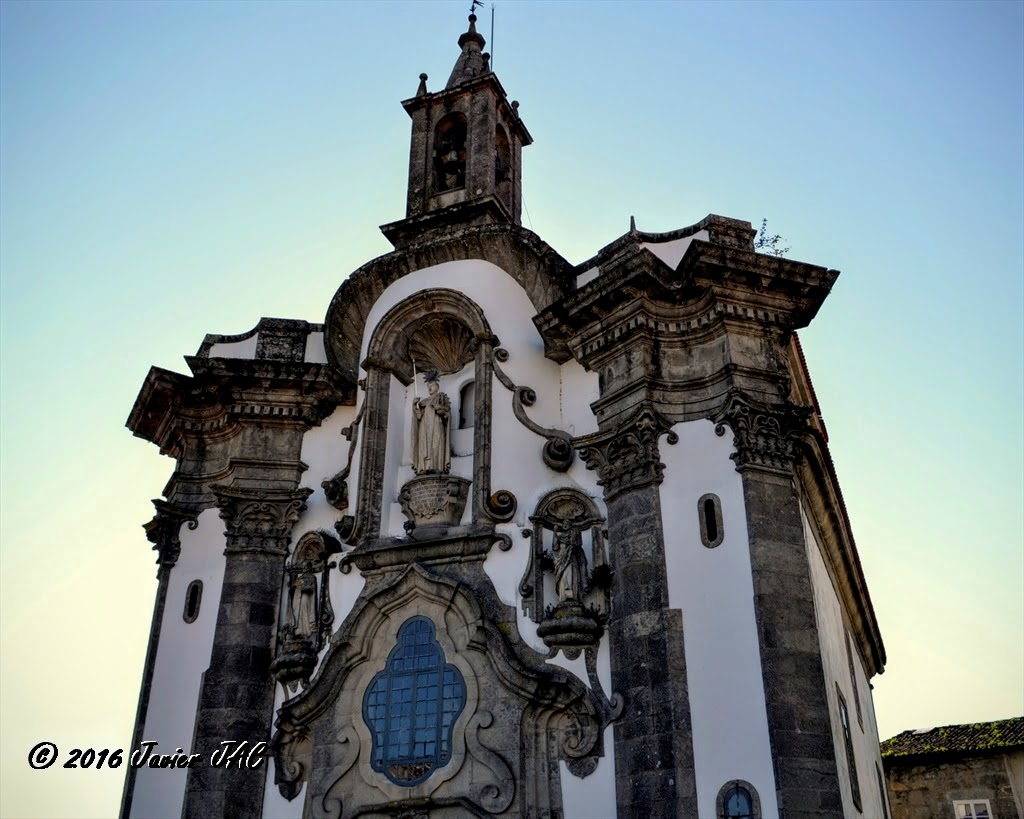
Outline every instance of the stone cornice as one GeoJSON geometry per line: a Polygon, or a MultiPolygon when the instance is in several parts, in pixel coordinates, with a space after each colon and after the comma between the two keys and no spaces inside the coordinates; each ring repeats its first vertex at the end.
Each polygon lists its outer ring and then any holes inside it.
{"type": "Polygon", "coordinates": [[[306,500],[314,490],[307,488],[284,490],[254,489],[246,487],[215,485],[211,487],[221,516],[227,526],[225,533],[227,540],[226,553],[255,552],[282,556],[287,555],[292,527],[306,507],[306,500]]]}
{"type": "Polygon", "coordinates": [[[868,678],[884,671],[886,653],[859,557],[848,514],[827,444],[819,430],[811,428],[800,442],[801,457],[796,470],[803,503],[809,517],[823,544],[823,556],[836,585],[836,592],[849,617],[851,633],[855,636],[868,678]]]}
{"type": "Polygon", "coordinates": [[[677,338],[692,341],[723,329],[728,323],[749,332],[769,330],[786,333],[804,326],[813,318],[838,275],[837,271],[758,253],[738,246],[717,244],[694,238],[676,269],[672,269],[641,243],[637,233],[628,235],[630,240],[615,246],[601,262],[601,275],[538,313],[533,320],[545,340],[547,356],[557,361],[565,361],[571,353],[586,366],[601,366],[597,361],[620,341],[639,333],[658,333],[659,338],[677,338]]]}
{"type": "Polygon", "coordinates": [[[189,439],[199,437],[207,441],[232,437],[244,423],[314,427],[347,396],[337,372],[327,365],[307,362],[192,357],[185,358],[193,373],[191,377],[154,367],[150,370],[126,424],[135,435],[157,444],[163,454],[181,457],[189,439]]]}
{"type": "Polygon", "coordinates": [[[679,437],[670,430],[671,424],[648,405],[643,405],[626,419],[609,429],[575,439],[573,443],[587,467],[596,471],[607,501],[626,491],[652,484],[660,484],[663,479],[664,465],[660,461],[658,438],[666,433],[668,444],[675,444],[679,437]]]}
{"type": "Polygon", "coordinates": [[[754,469],[786,476],[792,476],[792,465],[798,454],[798,442],[807,429],[807,419],[812,410],[788,403],[772,406],[757,402],[735,389],[712,419],[716,424],[716,435],[724,435],[727,426],[732,429],[736,451],[730,456],[735,462],[737,471],[754,469]]]}

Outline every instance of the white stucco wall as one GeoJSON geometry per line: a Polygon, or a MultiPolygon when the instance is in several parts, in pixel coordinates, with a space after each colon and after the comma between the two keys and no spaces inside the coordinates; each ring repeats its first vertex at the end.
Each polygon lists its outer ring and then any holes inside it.
{"type": "Polygon", "coordinates": [[[662,439],[660,449],[665,471],[661,492],[670,606],[682,610],[687,677],[692,727],[699,817],[715,817],[717,793],[729,780],[744,779],[757,788],[764,818],[778,816],[778,812],[755,616],[747,529],[741,477],[731,459],[733,435],[716,436],[713,422],[702,420],[675,425],[680,441],[672,447],[662,439]],[[707,493],[717,494],[721,504],[724,537],[720,546],[710,549],[701,543],[698,500],[707,493]]]}
{"type": "Polygon", "coordinates": [[[217,343],[211,346],[208,356],[212,358],[254,359],[256,355],[258,333],[254,333],[249,337],[239,341],[217,343]]]}
{"type": "Polygon", "coordinates": [[[855,639],[851,636],[858,695],[862,707],[863,727],[858,720],[846,649],[844,621],[841,606],[812,527],[803,509],[802,515],[813,589],[816,618],[844,812],[847,817],[882,817],[883,813],[875,766],[881,767],[878,733],[871,694],[855,639]],[[854,806],[836,688],[837,683],[847,704],[861,799],[861,811],[854,806]]]}
{"type": "Polygon", "coordinates": [[[660,259],[668,266],[674,270],[678,265],[692,241],[699,239],[705,241],[709,240],[709,235],[706,230],[702,230],[692,235],[678,239],[657,243],[642,243],[640,246],[650,251],[660,259]]]}
{"type": "MultiPolygon", "coordinates": [[[[197,530],[181,527],[181,554],[170,575],[149,703],[142,740],[158,742],[153,753],[173,754],[180,748],[186,753],[193,752],[193,734],[202,676],[209,666],[224,571],[224,526],[217,509],[207,509],[199,517],[197,530]],[[204,583],[198,616],[192,623],[186,623],[183,618],[187,586],[196,578],[204,583]]],[[[170,810],[168,806],[182,806],[188,769],[151,769],[143,767],[137,771],[130,816],[145,819],[178,814],[179,809],[170,810]]]]}

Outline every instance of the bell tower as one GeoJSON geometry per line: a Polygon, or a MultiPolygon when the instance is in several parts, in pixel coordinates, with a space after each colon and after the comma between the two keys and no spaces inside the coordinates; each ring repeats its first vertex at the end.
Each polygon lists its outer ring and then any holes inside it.
{"type": "Polygon", "coordinates": [[[469,15],[469,29],[457,39],[461,52],[443,90],[428,92],[426,74],[421,74],[416,96],[401,103],[412,119],[412,125],[406,219],[382,226],[381,230],[397,248],[408,244],[425,232],[454,225],[521,223],[521,149],[533,140],[518,114],[518,101],[509,102],[505,91],[490,67],[484,37],[476,31],[476,15],[469,15]]]}

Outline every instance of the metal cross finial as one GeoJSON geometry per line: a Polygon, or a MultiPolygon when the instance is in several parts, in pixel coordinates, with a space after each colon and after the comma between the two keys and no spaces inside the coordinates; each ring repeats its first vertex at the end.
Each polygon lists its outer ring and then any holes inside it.
{"type": "Polygon", "coordinates": [[[481,0],[472,0],[471,5],[470,14],[475,14],[476,8],[484,6],[484,2],[481,0]]]}

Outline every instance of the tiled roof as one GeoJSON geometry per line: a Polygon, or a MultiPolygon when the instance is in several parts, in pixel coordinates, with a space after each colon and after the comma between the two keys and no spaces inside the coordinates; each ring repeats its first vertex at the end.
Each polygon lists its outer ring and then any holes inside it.
{"type": "Polygon", "coordinates": [[[881,755],[886,758],[935,753],[964,753],[1005,748],[1024,747],[1024,716],[1000,721],[939,727],[928,730],[907,730],[881,743],[881,755]]]}

